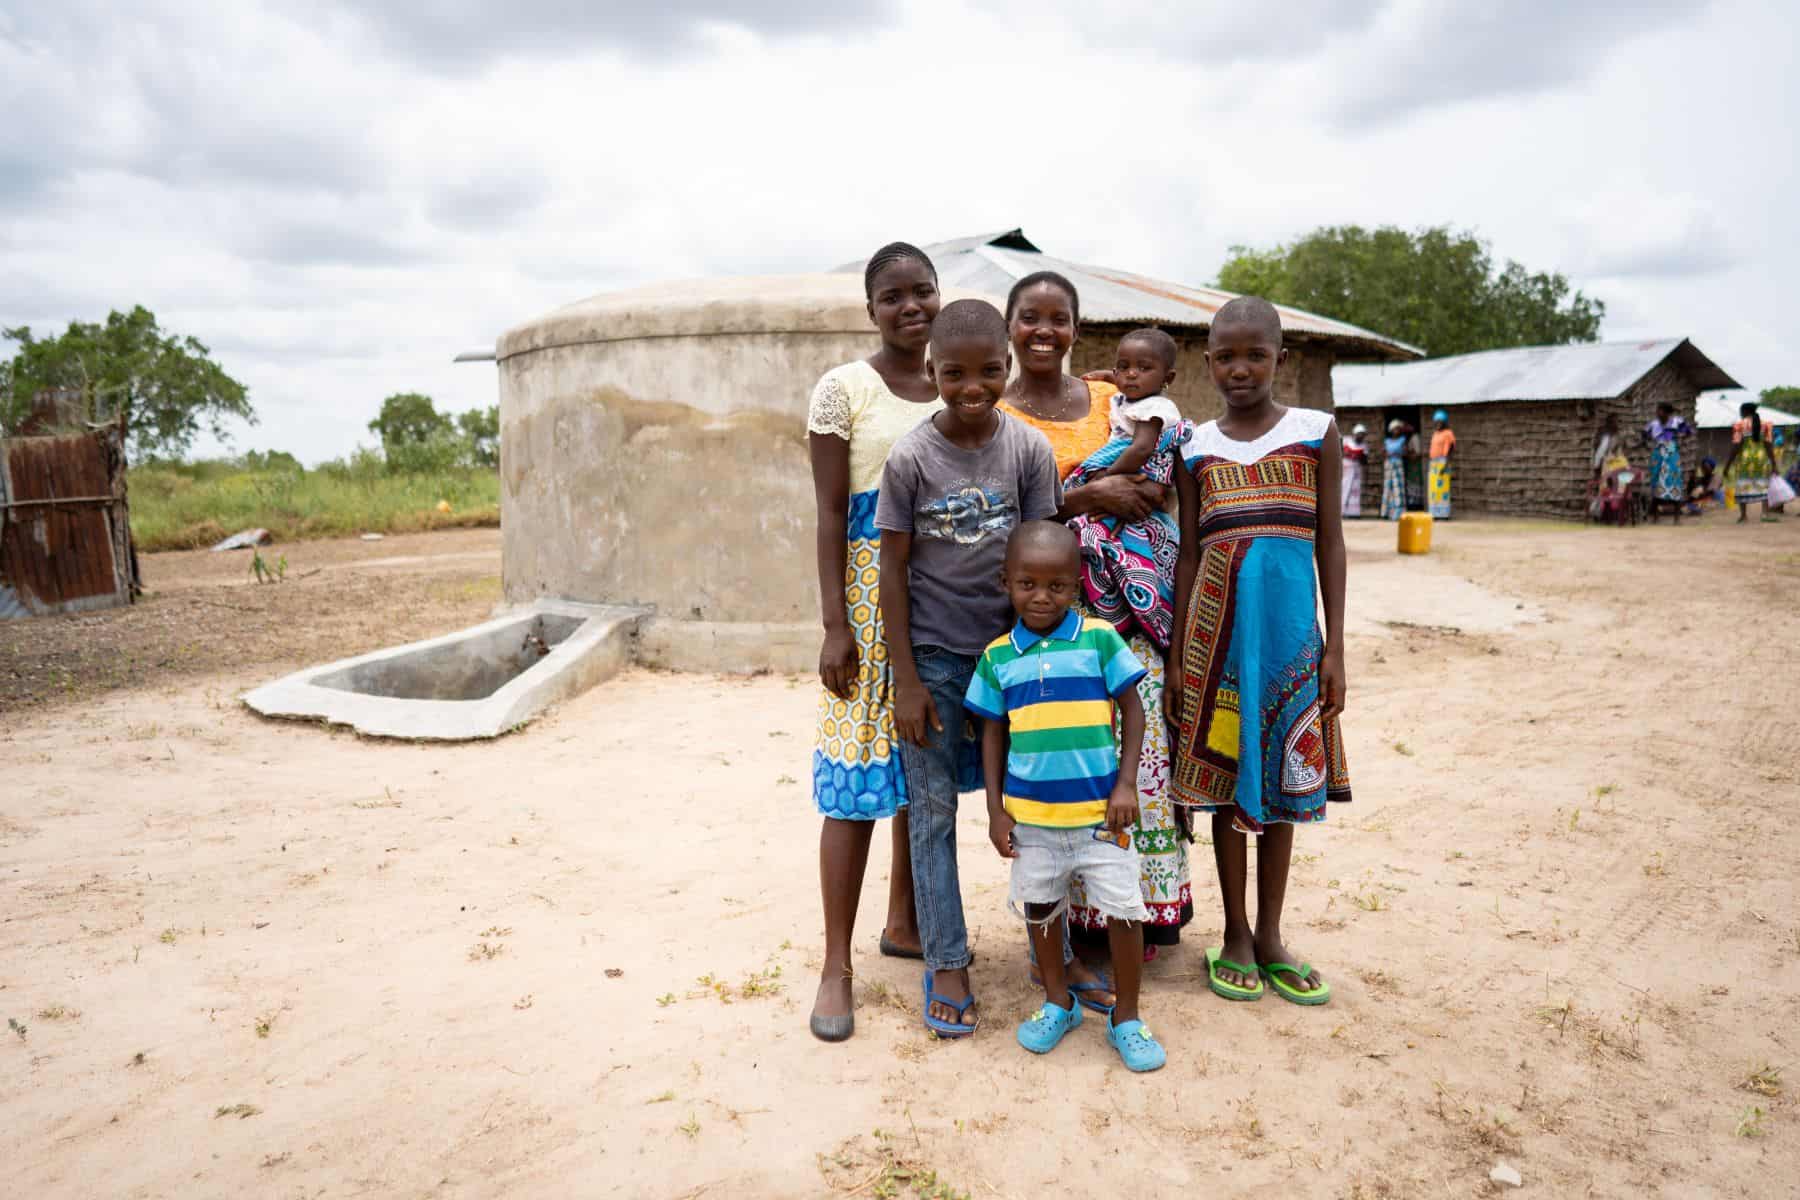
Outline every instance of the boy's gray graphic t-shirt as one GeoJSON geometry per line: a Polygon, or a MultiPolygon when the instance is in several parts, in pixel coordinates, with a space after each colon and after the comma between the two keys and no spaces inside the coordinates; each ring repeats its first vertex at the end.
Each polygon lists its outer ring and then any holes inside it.
{"type": "Polygon", "coordinates": [[[1011,606],[1000,581],[1009,532],[1022,521],[1052,517],[1061,504],[1061,486],[1050,444],[1038,430],[998,410],[999,426],[987,443],[975,451],[954,446],[928,419],[896,441],[886,461],[875,518],[878,529],[913,534],[910,565],[911,639],[914,645],[933,645],[975,656],[1012,624],[1011,606]]]}

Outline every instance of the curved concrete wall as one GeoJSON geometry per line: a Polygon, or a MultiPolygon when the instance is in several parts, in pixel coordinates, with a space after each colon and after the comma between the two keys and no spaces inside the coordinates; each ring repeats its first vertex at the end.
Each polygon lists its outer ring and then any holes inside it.
{"type": "Polygon", "coordinates": [[[675,284],[596,297],[510,331],[498,343],[503,495],[503,588],[509,603],[552,598],[652,606],[659,617],[698,622],[812,624],[817,620],[813,493],[806,445],[805,410],[812,387],[822,372],[877,348],[857,275],[802,275],[675,284]]]}

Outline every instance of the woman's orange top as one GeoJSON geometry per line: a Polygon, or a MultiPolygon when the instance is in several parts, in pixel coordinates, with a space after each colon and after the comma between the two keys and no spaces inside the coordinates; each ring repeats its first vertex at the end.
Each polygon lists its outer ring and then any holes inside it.
{"type": "Polygon", "coordinates": [[[1108,441],[1111,436],[1110,424],[1111,398],[1118,392],[1114,386],[1106,383],[1089,381],[1090,409],[1086,416],[1076,421],[1052,422],[1031,416],[1003,401],[1000,406],[1009,414],[1043,433],[1050,443],[1060,477],[1066,479],[1074,469],[1108,441]]]}
{"type": "Polygon", "coordinates": [[[1435,459],[1447,457],[1456,443],[1456,435],[1450,428],[1434,431],[1431,438],[1430,449],[1430,457],[1435,459]]]}

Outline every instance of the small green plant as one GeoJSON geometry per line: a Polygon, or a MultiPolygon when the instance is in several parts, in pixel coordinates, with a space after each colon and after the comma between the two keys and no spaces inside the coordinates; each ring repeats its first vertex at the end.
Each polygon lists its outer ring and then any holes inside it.
{"type": "Polygon", "coordinates": [[[8,1017],[8,1029],[13,1032],[22,1040],[26,1039],[27,1033],[27,1027],[15,1019],[8,1017]]]}
{"type": "Polygon", "coordinates": [[[646,1103],[650,1105],[671,1102],[676,1099],[676,1095],[675,1091],[671,1089],[664,1092],[650,1099],[646,1103]]]}
{"type": "Polygon", "coordinates": [[[1662,851],[1654,851],[1649,858],[1643,865],[1643,872],[1646,876],[1656,878],[1665,876],[1667,872],[1667,864],[1662,851]]]}
{"type": "Polygon", "coordinates": [[[687,1121],[676,1127],[682,1133],[691,1139],[696,1139],[701,1128],[694,1113],[690,1112],[687,1121]]]}
{"type": "Polygon", "coordinates": [[[262,1110],[253,1104],[240,1102],[229,1106],[221,1106],[215,1110],[215,1119],[225,1118],[229,1116],[236,1117],[241,1120],[260,1114],[262,1110]]]}
{"type": "Polygon", "coordinates": [[[677,1002],[677,998],[674,993],[670,992],[662,995],[657,998],[656,1002],[659,1007],[667,1007],[672,1005],[677,1002]]]}
{"type": "Polygon", "coordinates": [[[484,940],[472,947],[468,953],[468,961],[474,962],[489,961],[502,955],[506,949],[505,943],[496,942],[491,943],[484,940]]]}
{"type": "Polygon", "coordinates": [[[1351,897],[1353,904],[1359,909],[1369,912],[1378,912],[1386,910],[1388,907],[1384,899],[1379,892],[1370,891],[1366,893],[1358,894],[1351,897]]]}
{"type": "Polygon", "coordinates": [[[1396,741],[1393,745],[1394,751],[1403,756],[1410,757],[1415,757],[1415,752],[1403,741],[1396,741]]]}
{"type": "Polygon", "coordinates": [[[38,1011],[36,1015],[38,1019],[48,1021],[70,1020],[79,1018],[81,1014],[79,1010],[72,1009],[60,1004],[52,1004],[38,1011]]]}
{"type": "Polygon", "coordinates": [[[287,560],[285,554],[280,555],[274,564],[267,563],[260,551],[254,551],[250,567],[250,572],[258,584],[284,582],[287,567],[287,560]]]}
{"type": "Polygon", "coordinates": [[[269,1037],[275,1020],[275,1013],[256,1018],[254,1025],[255,1036],[260,1039],[265,1039],[269,1037]]]}
{"type": "Polygon", "coordinates": [[[1576,807],[1571,814],[1568,827],[1570,832],[1574,832],[1578,827],[1581,815],[1581,809],[1576,807]]]}
{"type": "Polygon", "coordinates": [[[1759,1106],[1752,1106],[1742,1111],[1734,1131],[1735,1136],[1742,1138],[1759,1138],[1765,1136],[1767,1130],[1764,1125],[1765,1111],[1759,1106]]]}

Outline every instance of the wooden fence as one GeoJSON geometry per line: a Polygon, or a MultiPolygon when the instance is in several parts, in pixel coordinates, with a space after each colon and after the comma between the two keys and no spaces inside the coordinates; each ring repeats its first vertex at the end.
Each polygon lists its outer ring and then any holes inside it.
{"type": "Polygon", "coordinates": [[[0,440],[0,619],[111,607],[130,603],[141,589],[127,506],[123,422],[85,433],[0,440]]]}

